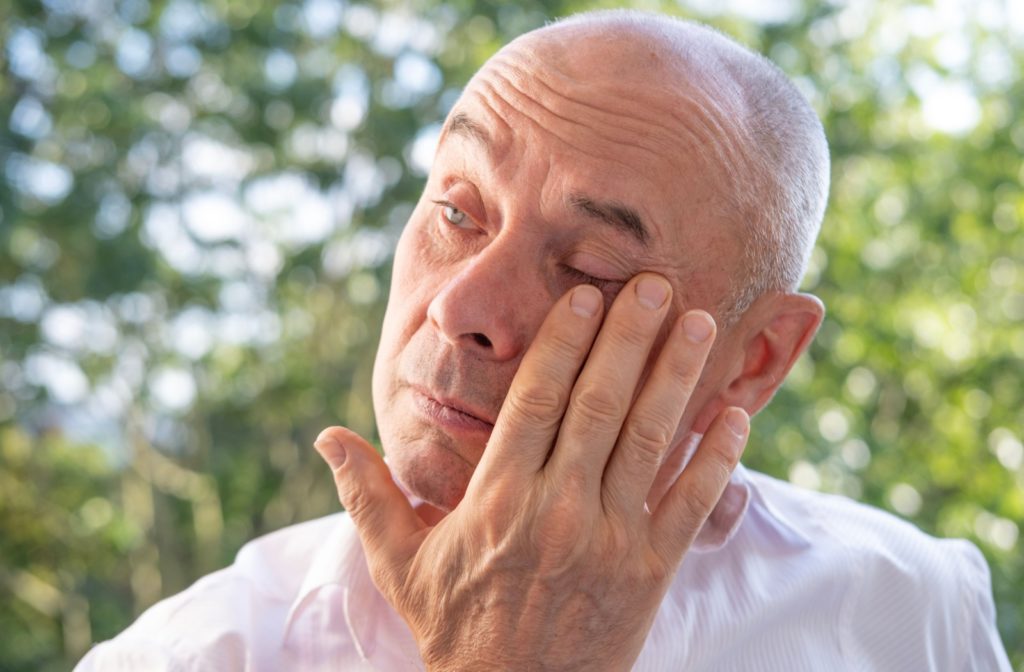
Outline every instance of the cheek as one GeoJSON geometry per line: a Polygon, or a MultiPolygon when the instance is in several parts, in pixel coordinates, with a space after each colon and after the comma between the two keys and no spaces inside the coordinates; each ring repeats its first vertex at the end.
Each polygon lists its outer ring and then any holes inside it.
{"type": "Polygon", "coordinates": [[[430,303],[442,289],[445,281],[455,273],[453,261],[445,258],[429,230],[429,221],[417,211],[406,227],[396,247],[393,264],[391,284],[383,326],[378,360],[385,354],[396,355],[425,321],[430,303]]]}
{"type": "Polygon", "coordinates": [[[463,261],[469,258],[477,251],[450,232],[446,233],[438,229],[433,210],[428,209],[423,212],[417,210],[407,225],[397,245],[394,259],[391,300],[399,299],[426,285],[437,285],[447,278],[453,277],[463,261]]]}

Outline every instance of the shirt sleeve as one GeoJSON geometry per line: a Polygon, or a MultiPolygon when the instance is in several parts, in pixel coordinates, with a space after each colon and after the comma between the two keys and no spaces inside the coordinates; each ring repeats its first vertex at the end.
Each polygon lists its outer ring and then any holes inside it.
{"type": "Polygon", "coordinates": [[[193,646],[183,640],[161,641],[156,637],[139,637],[126,632],[114,639],[95,645],[74,668],[74,672],[238,672],[251,669],[243,641],[221,638],[213,642],[193,646]]]}
{"type": "Polygon", "coordinates": [[[982,554],[973,544],[965,543],[966,553],[965,584],[965,622],[970,624],[963,668],[964,672],[985,671],[1012,672],[1009,660],[996,625],[996,617],[992,594],[989,568],[982,554]]]}
{"type": "Polygon", "coordinates": [[[172,656],[155,642],[143,642],[122,641],[118,639],[97,644],[87,653],[74,669],[74,672],[127,672],[139,670],[148,670],[154,672],[177,672],[184,669],[181,665],[175,664],[172,656]]]}
{"type": "Polygon", "coordinates": [[[205,577],[184,591],[152,606],[125,630],[114,638],[93,647],[75,668],[75,672],[238,672],[251,669],[251,648],[261,633],[253,616],[275,612],[279,606],[257,598],[245,579],[229,571],[221,570],[205,577]]]}

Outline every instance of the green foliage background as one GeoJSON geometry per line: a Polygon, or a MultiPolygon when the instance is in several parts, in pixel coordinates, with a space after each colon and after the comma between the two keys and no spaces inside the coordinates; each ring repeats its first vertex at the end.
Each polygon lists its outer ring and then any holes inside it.
{"type": "MultiPolygon", "coordinates": [[[[389,251],[422,187],[422,149],[467,78],[507,39],[554,17],[604,3],[458,1],[362,4],[320,0],[280,4],[233,0],[16,0],[0,5],[0,629],[0,670],[67,670],[95,640],[112,637],[151,603],[230,561],[240,545],[258,534],[336,510],[332,483],[309,445],[321,427],[340,422],[374,436],[368,379],[388,280],[389,251]]],[[[824,119],[834,158],[831,206],[805,287],[824,298],[830,313],[817,341],[769,409],[756,419],[747,465],[810,487],[840,492],[904,515],[934,534],[970,538],[990,561],[1002,635],[1016,667],[1024,670],[1024,561],[1018,536],[1024,517],[1021,378],[1024,358],[1023,111],[1024,19],[1009,1],[762,3],[758,16],[720,9],[730,3],[637,3],[709,22],[770,57],[798,81],[824,119]]]]}

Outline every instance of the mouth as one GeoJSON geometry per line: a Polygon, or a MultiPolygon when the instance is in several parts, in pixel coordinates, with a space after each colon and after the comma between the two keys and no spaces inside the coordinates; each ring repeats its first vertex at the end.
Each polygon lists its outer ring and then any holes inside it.
{"type": "Polygon", "coordinates": [[[434,424],[440,425],[446,429],[462,433],[485,433],[489,435],[494,427],[494,422],[481,411],[473,408],[459,400],[433,393],[420,386],[411,386],[411,391],[417,407],[421,413],[434,424]]]}

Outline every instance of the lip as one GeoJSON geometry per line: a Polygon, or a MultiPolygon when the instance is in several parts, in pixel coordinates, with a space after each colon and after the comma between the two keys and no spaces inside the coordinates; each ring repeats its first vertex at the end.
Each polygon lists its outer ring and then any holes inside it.
{"type": "Polygon", "coordinates": [[[486,419],[483,413],[455,399],[441,395],[436,395],[421,387],[413,385],[411,389],[416,405],[420,412],[434,423],[452,430],[490,433],[493,429],[494,423],[486,419]]]}

